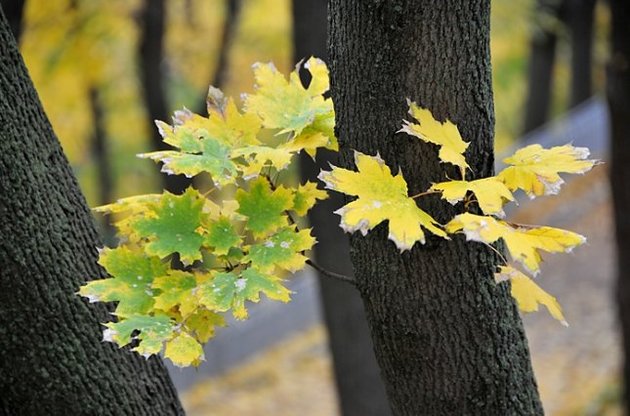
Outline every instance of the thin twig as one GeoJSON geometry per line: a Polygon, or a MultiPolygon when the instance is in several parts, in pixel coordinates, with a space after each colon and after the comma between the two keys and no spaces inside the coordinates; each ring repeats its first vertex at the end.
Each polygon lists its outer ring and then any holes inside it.
{"type": "Polygon", "coordinates": [[[320,266],[316,263],[309,259],[305,262],[316,270],[321,274],[327,277],[335,279],[349,283],[354,285],[356,282],[354,278],[346,275],[340,274],[327,270],[320,266]]]}
{"type": "Polygon", "coordinates": [[[443,191],[426,191],[414,195],[409,198],[414,199],[415,199],[423,196],[440,193],[443,191]]]}

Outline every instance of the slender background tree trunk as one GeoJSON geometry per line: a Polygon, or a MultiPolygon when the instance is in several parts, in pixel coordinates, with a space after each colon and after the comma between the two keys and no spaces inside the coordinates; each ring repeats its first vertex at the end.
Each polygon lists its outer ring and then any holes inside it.
{"type": "MultiPolygon", "coordinates": [[[[385,416],[391,413],[374,354],[373,347],[362,302],[358,292],[354,287],[346,283],[320,276],[320,293],[333,363],[341,414],[345,416],[385,416]]],[[[309,219],[318,242],[315,248],[315,261],[328,270],[347,275],[352,275],[352,265],[350,261],[348,238],[338,226],[339,217],[332,212],[343,205],[343,196],[336,194],[326,201],[320,202],[309,212],[309,219]]],[[[314,56],[326,60],[327,18],[327,0],[293,0],[293,22],[294,62],[314,56]]],[[[317,182],[317,176],[321,168],[328,168],[328,163],[338,164],[337,153],[319,150],[316,163],[306,154],[300,160],[302,178],[308,180],[317,182]]],[[[308,83],[311,79],[302,79],[308,83]]]]}
{"type": "MultiPolygon", "coordinates": [[[[166,10],[165,0],[144,0],[144,6],[141,13],[140,20],[139,62],[140,78],[145,103],[147,110],[147,119],[152,145],[155,150],[173,150],[170,146],[164,143],[154,123],[155,120],[169,121],[170,117],[165,90],[165,83],[163,59],[166,10]]],[[[162,178],[165,189],[172,193],[180,194],[191,184],[191,180],[182,175],[163,175],[162,178]]]]}
{"type": "MultiPolygon", "coordinates": [[[[527,343],[521,321],[506,284],[494,284],[497,256],[483,245],[466,241],[458,236],[448,241],[429,236],[426,245],[417,244],[412,251],[400,254],[392,242],[387,240],[386,224],[382,224],[366,237],[351,236],[351,257],[357,281],[365,306],[378,361],[383,372],[387,391],[394,415],[543,415],[531,366],[527,343]]],[[[445,178],[435,147],[397,132],[407,114],[406,97],[431,110],[438,119],[452,119],[470,145],[466,154],[475,179],[492,174],[494,121],[489,43],[490,1],[446,0],[380,0],[376,1],[332,0],[330,6],[329,56],[332,66],[332,92],[337,118],[337,131],[341,146],[341,158],[347,168],[353,166],[352,148],[373,155],[378,152],[394,171],[401,169],[413,195],[445,178]]],[[[450,205],[431,195],[421,205],[444,223],[457,212],[450,205]]]]}
{"type": "Polygon", "coordinates": [[[569,102],[569,107],[574,107],[592,96],[592,61],[593,37],[594,11],[596,0],[568,0],[567,13],[567,22],[570,33],[571,47],[571,82],[569,102]]]}
{"type": "Polygon", "coordinates": [[[98,323],[107,319],[107,309],[101,305],[89,305],[75,294],[85,279],[104,277],[104,272],[97,264],[96,246],[100,244],[91,216],[67,161],[45,115],[4,16],[0,11],[0,236],[0,372],[0,413],[6,415],[182,415],[183,411],[160,358],[146,359],[102,341],[102,326],[98,323]]]}
{"type": "Polygon", "coordinates": [[[626,414],[630,414],[630,229],[630,152],[630,24],[630,5],[627,0],[610,0],[612,22],[611,45],[611,56],[607,73],[607,95],[610,111],[611,133],[611,170],[610,174],[614,207],[616,227],[618,283],[617,296],[623,343],[624,359],[623,375],[624,379],[624,397],[626,414]]]}
{"type": "Polygon", "coordinates": [[[536,20],[531,41],[527,83],[528,87],[525,108],[525,119],[523,129],[524,135],[547,122],[549,116],[553,84],[553,72],[556,56],[556,49],[558,41],[558,27],[561,23],[561,16],[565,3],[572,0],[537,0],[535,14],[536,20]],[[555,26],[549,23],[553,18],[557,21],[555,26]]]}

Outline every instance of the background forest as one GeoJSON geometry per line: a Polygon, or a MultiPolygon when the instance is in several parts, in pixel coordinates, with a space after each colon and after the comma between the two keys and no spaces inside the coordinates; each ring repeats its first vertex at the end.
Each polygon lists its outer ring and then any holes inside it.
{"type": "MultiPolygon", "coordinates": [[[[91,207],[127,196],[161,191],[165,184],[154,163],[134,157],[155,148],[153,118],[168,120],[173,111],[186,107],[202,113],[208,84],[213,84],[233,96],[253,90],[252,63],[273,61],[284,74],[293,67],[294,54],[291,0],[169,0],[162,2],[134,0],[26,0],[19,47],[45,109],[78,178],[91,207]],[[153,85],[153,93],[147,93],[146,85],[153,85]]],[[[582,267],[582,276],[573,276],[576,265],[560,261],[550,264],[549,285],[566,309],[571,328],[565,330],[545,315],[525,318],[539,385],[548,415],[614,414],[618,393],[617,370],[619,366],[617,338],[614,332],[614,306],[610,298],[613,277],[610,219],[607,189],[593,201],[583,199],[584,188],[607,187],[604,167],[587,180],[570,184],[565,196],[521,207],[514,213],[523,223],[535,215],[581,223],[577,230],[592,239],[591,247],[580,252],[584,259],[599,258],[598,277],[586,276],[592,269],[582,267]],[[570,293],[571,278],[584,285],[570,293]]],[[[492,55],[497,159],[526,134],[534,135],[545,121],[565,119],[570,108],[580,104],[571,82],[576,50],[589,49],[575,34],[579,32],[562,11],[571,0],[493,0],[492,5],[492,55]],[[541,83],[532,62],[537,47],[544,49],[553,37],[547,80],[541,83]],[[530,112],[541,105],[531,96],[541,92],[548,94],[549,113],[537,117],[530,112]]],[[[222,357],[209,355],[198,372],[171,370],[189,415],[249,415],[270,414],[333,415],[338,407],[325,329],[320,316],[294,322],[280,321],[288,328],[272,342],[264,341],[238,363],[223,365],[209,362],[222,357]]],[[[605,86],[605,64],[608,58],[609,14],[606,2],[573,2],[593,4],[592,55],[585,57],[592,83],[585,96],[602,94],[605,86]]],[[[604,135],[583,143],[601,150],[595,157],[605,157],[604,135]]],[[[318,300],[303,301],[307,313],[320,314],[318,300]]],[[[104,234],[112,238],[105,220],[98,217],[104,234]]],[[[564,135],[564,142],[582,139],[564,135]]],[[[311,282],[310,297],[318,295],[311,282]]],[[[238,334],[230,337],[238,344],[238,334]]]]}

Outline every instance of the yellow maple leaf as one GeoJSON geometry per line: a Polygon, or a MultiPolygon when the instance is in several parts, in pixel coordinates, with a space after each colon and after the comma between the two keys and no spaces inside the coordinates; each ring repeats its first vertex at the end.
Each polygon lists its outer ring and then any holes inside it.
{"type": "Polygon", "coordinates": [[[527,313],[538,311],[539,304],[545,306],[552,316],[566,326],[568,325],[563,315],[561,307],[556,298],[550,295],[541,288],[529,277],[518,270],[510,266],[501,266],[499,273],[495,273],[495,279],[498,283],[507,280],[511,281],[511,296],[515,299],[520,310],[527,313]]]}
{"type": "Polygon", "coordinates": [[[166,342],[164,353],[164,357],[170,359],[177,367],[187,367],[191,365],[197,366],[205,359],[201,344],[186,332],[181,332],[172,339],[166,342]]]}
{"type": "Polygon", "coordinates": [[[502,161],[509,165],[496,176],[503,181],[510,190],[522,189],[531,198],[543,195],[557,194],[561,186],[564,182],[558,173],[576,173],[583,174],[592,168],[598,161],[594,160],[588,160],[589,152],[587,148],[574,147],[570,144],[544,149],[540,144],[534,144],[518,150],[511,156],[502,161]]]}
{"type": "Polygon", "coordinates": [[[449,203],[454,204],[463,200],[469,191],[474,193],[478,204],[482,211],[486,214],[504,216],[503,206],[505,201],[514,201],[513,195],[503,182],[496,177],[490,177],[471,181],[450,181],[433,184],[429,191],[438,191],[442,193],[442,199],[446,199],[449,203]]]}
{"type": "Polygon", "coordinates": [[[562,229],[550,227],[536,227],[514,226],[489,216],[481,216],[468,213],[456,215],[445,227],[446,231],[450,233],[461,231],[465,234],[466,239],[491,244],[503,238],[513,259],[521,263],[530,271],[535,274],[539,272],[542,259],[538,250],[549,252],[569,252],[575,247],[584,243],[586,239],[581,235],[562,229]]]}
{"type": "Polygon", "coordinates": [[[399,130],[419,138],[426,142],[432,143],[440,146],[439,157],[443,162],[448,162],[461,168],[462,176],[468,165],[463,154],[470,143],[464,142],[456,125],[450,121],[440,122],[435,119],[430,110],[419,107],[414,102],[408,101],[409,107],[409,114],[421,124],[419,124],[404,120],[405,125],[399,130]]]}
{"type": "Polygon", "coordinates": [[[363,235],[385,220],[389,220],[389,237],[401,251],[410,250],[416,241],[425,242],[425,237],[422,227],[441,237],[447,238],[446,234],[429,214],[419,208],[414,200],[408,196],[407,184],[402,175],[392,176],[390,169],[378,155],[371,156],[355,151],[355,162],[358,172],[348,170],[332,166],[332,171],[322,171],[318,177],[326,184],[326,188],[358,197],[358,199],[335,211],[341,218],[340,226],[347,232],[361,231],[363,235]]]}

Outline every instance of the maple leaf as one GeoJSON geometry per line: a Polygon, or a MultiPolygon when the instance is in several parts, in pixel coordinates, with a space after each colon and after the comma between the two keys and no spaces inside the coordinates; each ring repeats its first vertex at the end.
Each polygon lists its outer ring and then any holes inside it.
{"type": "Polygon", "coordinates": [[[200,149],[199,153],[188,153],[176,151],[160,151],[141,154],[137,155],[142,158],[146,158],[163,163],[161,171],[168,174],[182,174],[188,177],[192,177],[204,172],[209,173],[217,187],[221,187],[234,182],[234,178],[237,174],[237,166],[231,159],[232,150],[230,146],[218,139],[207,136],[200,138],[200,149]]]}
{"type": "Polygon", "coordinates": [[[197,231],[201,224],[202,212],[205,198],[192,188],[188,188],[184,194],[176,195],[165,192],[159,204],[151,206],[151,215],[146,218],[141,218],[134,221],[133,227],[140,236],[150,239],[144,248],[148,254],[164,257],[176,252],[180,254],[181,261],[188,264],[201,259],[200,248],[204,238],[197,231]]]}
{"type": "Polygon", "coordinates": [[[205,359],[202,346],[190,335],[184,332],[181,332],[167,342],[165,346],[164,357],[170,359],[177,367],[186,367],[192,365],[197,366],[205,359]]]}
{"type": "Polygon", "coordinates": [[[315,240],[310,234],[311,229],[306,229],[297,231],[293,228],[286,227],[280,230],[275,234],[269,237],[265,241],[252,245],[249,249],[249,253],[245,258],[243,262],[252,261],[252,267],[263,272],[272,272],[275,267],[281,268],[291,272],[295,272],[303,268],[307,258],[301,253],[307,250],[310,250],[315,242],[315,240]]]}
{"type": "Polygon", "coordinates": [[[222,273],[218,273],[208,284],[201,286],[199,290],[200,296],[200,303],[213,310],[220,312],[231,310],[235,318],[240,319],[245,319],[249,316],[245,305],[245,301],[259,302],[261,292],[271,299],[286,302],[290,301],[290,291],[282,285],[281,279],[261,272],[252,268],[248,268],[242,272],[240,276],[234,272],[222,273]]]}
{"type": "Polygon", "coordinates": [[[574,147],[569,144],[545,149],[537,143],[517,150],[513,155],[503,160],[508,166],[496,176],[503,181],[510,190],[522,189],[530,198],[543,195],[557,194],[564,182],[558,173],[577,173],[582,174],[588,171],[598,162],[594,160],[588,160],[589,152],[587,148],[574,147]]]}
{"type": "Polygon", "coordinates": [[[541,258],[539,250],[550,252],[569,252],[575,247],[582,244],[587,240],[582,236],[566,230],[550,227],[536,227],[512,226],[507,223],[488,216],[481,216],[468,213],[456,215],[445,227],[449,233],[463,231],[467,239],[490,244],[503,239],[513,259],[523,264],[530,272],[537,274],[540,269],[541,258]]]}
{"type": "Polygon", "coordinates": [[[469,167],[465,160],[464,153],[470,143],[464,142],[456,125],[450,121],[440,122],[435,119],[430,110],[419,107],[417,104],[408,100],[409,108],[409,114],[421,124],[403,120],[405,124],[400,131],[419,138],[424,141],[440,146],[439,157],[443,162],[447,162],[460,167],[462,174],[462,178],[464,177],[465,169],[469,167]]]}
{"type": "Polygon", "coordinates": [[[538,310],[539,304],[545,306],[552,316],[566,326],[568,325],[563,315],[560,305],[557,300],[542,289],[529,277],[518,270],[510,266],[501,266],[499,273],[495,274],[495,280],[498,282],[509,280],[511,283],[511,296],[515,299],[520,310],[524,312],[534,312],[538,310]]]}
{"type": "Polygon", "coordinates": [[[103,302],[118,301],[118,305],[115,314],[121,317],[137,314],[144,314],[149,312],[154,304],[152,285],[154,279],[165,274],[167,269],[158,257],[149,257],[139,250],[133,250],[125,246],[112,249],[103,249],[100,254],[99,262],[107,271],[113,277],[89,282],[80,288],[78,293],[93,302],[99,301],[103,302]]]}
{"type": "Polygon", "coordinates": [[[167,275],[156,278],[153,283],[152,287],[159,290],[159,294],[155,298],[155,303],[154,308],[167,312],[176,306],[179,306],[179,311],[183,317],[186,317],[194,311],[197,305],[193,291],[197,285],[197,281],[194,274],[177,270],[170,270],[167,275]]]}
{"type": "Polygon", "coordinates": [[[335,211],[341,218],[340,226],[347,232],[361,231],[363,235],[385,220],[389,220],[389,237],[401,251],[410,250],[416,241],[425,242],[425,237],[422,227],[441,237],[447,237],[446,233],[438,227],[438,223],[427,213],[419,208],[414,200],[408,196],[407,185],[401,173],[393,177],[389,168],[379,156],[369,156],[355,151],[355,161],[358,171],[356,172],[332,166],[332,171],[322,171],[318,177],[326,184],[326,188],[358,197],[358,199],[335,211]]]}
{"type": "Polygon", "coordinates": [[[215,255],[227,255],[231,248],[240,246],[242,240],[240,235],[235,229],[231,220],[228,216],[222,215],[218,219],[209,223],[206,227],[206,231],[207,233],[204,240],[204,245],[212,247],[215,255]]]}
{"type": "Polygon", "coordinates": [[[245,157],[247,165],[238,167],[243,173],[243,177],[247,180],[258,176],[264,167],[270,166],[280,171],[286,169],[289,165],[296,151],[287,149],[282,147],[256,146],[249,146],[233,150],[232,155],[235,158],[241,156],[245,157]]]}
{"type": "Polygon", "coordinates": [[[107,328],[103,332],[103,340],[115,343],[122,347],[137,339],[141,342],[131,350],[133,350],[148,358],[150,355],[157,354],[162,350],[163,343],[172,337],[175,326],[174,322],[166,315],[131,315],[118,322],[111,322],[104,324],[107,328]],[[136,331],[140,332],[136,335],[132,336],[136,331]]]}
{"type": "Polygon", "coordinates": [[[450,181],[433,184],[429,191],[438,191],[442,193],[442,198],[453,204],[463,200],[469,191],[474,193],[478,204],[481,210],[486,214],[496,214],[502,217],[504,216],[503,206],[505,201],[514,201],[513,195],[503,182],[496,177],[490,177],[471,181],[450,181]]]}
{"type": "Polygon", "coordinates": [[[293,205],[291,209],[299,216],[304,216],[315,204],[317,200],[323,200],[328,198],[328,193],[324,190],[318,189],[316,184],[312,182],[307,182],[303,185],[299,185],[295,191],[293,199],[293,205]]]}
{"type": "Polygon", "coordinates": [[[253,66],[256,83],[256,93],[246,97],[245,108],[247,112],[258,114],[266,128],[281,129],[280,133],[293,132],[295,136],[299,136],[303,129],[312,124],[318,115],[328,115],[333,111],[331,100],[326,99],[322,96],[324,88],[328,90],[328,72],[322,61],[313,58],[308,61],[306,66],[313,78],[308,89],[303,88],[299,75],[299,67],[290,74],[289,81],[278,71],[273,64],[264,64],[258,63],[253,66]]]}
{"type": "Polygon", "coordinates": [[[285,211],[291,208],[293,204],[293,196],[291,191],[281,186],[272,191],[269,183],[265,178],[259,177],[251,182],[249,192],[247,192],[242,189],[237,189],[236,198],[239,204],[237,212],[247,217],[247,228],[257,237],[263,237],[273,232],[279,228],[287,225],[287,219],[285,211]]]}
{"type": "Polygon", "coordinates": [[[215,335],[216,327],[222,327],[226,326],[225,318],[219,314],[202,307],[197,307],[197,309],[190,315],[186,318],[185,325],[187,330],[195,334],[196,338],[202,343],[206,342],[215,335]]]}

